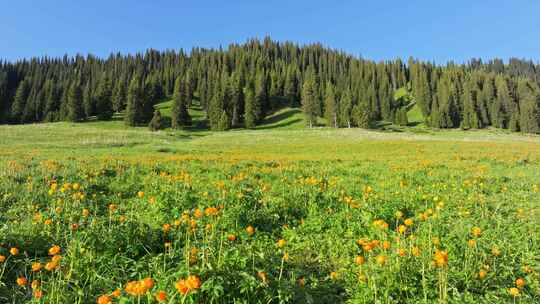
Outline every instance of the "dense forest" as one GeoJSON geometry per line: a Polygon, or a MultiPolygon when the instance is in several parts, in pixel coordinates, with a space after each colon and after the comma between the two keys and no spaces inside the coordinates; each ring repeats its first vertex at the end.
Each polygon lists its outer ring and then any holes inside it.
{"type": "Polygon", "coordinates": [[[187,109],[195,102],[206,112],[209,127],[214,130],[225,130],[237,127],[253,128],[269,113],[286,106],[302,108],[309,126],[315,125],[319,116],[331,127],[359,127],[368,128],[378,121],[389,121],[402,125],[407,125],[407,112],[413,105],[420,109],[428,126],[436,128],[478,129],[490,126],[530,133],[540,133],[540,66],[530,61],[513,59],[506,63],[499,59],[484,62],[474,59],[465,64],[450,63],[442,65],[410,59],[406,63],[400,60],[377,62],[353,56],[315,44],[301,46],[289,42],[281,43],[267,38],[262,41],[252,40],[240,45],[234,44],[224,49],[208,49],[196,48],[189,52],[148,50],[144,54],[128,55],[115,54],[103,59],[90,55],[58,58],[36,58],[14,62],[0,62],[0,123],[28,123],[62,121],[107,120],[112,118],[115,112],[122,112],[126,125],[150,125],[154,129],[159,129],[160,113],[154,110],[155,103],[173,98],[171,125],[174,129],[191,125],[191,118],[187,109]]]}

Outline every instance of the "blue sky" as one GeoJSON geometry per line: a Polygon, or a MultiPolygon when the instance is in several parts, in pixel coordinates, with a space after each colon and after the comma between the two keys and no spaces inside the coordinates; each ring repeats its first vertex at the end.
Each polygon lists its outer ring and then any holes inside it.
{"type": "Polygon", "coordinates": [[[244,42],[247,38],[269,36],[277,40],[289,40],[301,43],[316,42],[366,58],[378,60],[412,56],[441,63],[451,60],[462,62],[473,57],[488,58],[498,57],[505,59],[512,57],[526,58],[540,61],[540,1],[510,0],[397,1],[348,1],[312,1],[231,0],[227,1],[103,0],[82,1],[72,0],[0,0],[2,4],[0,12],[0,58],[10,60],[46,55],[56,56],[91,53],[100,56],[107,56],[110,52],[134,53],[148,48],[163,49],[189,49],[194,46],[212,47],[225,46],[232,42],[244,42]]]}

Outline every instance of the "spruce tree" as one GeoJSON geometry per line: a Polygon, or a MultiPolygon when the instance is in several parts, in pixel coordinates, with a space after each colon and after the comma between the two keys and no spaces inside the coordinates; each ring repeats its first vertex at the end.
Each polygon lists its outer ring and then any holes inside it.
{"type": "Polygon", "coordinates": [[[476,91],[474,87],[474,83],[472,79],[465,82],[462,99],[463,103],[462,118],[460,127],[463,129],[471,129],[469,128],[477,129],[481,128],[481,120],[478,115],[476,106],[477,102],[476,97],[476,91]]]}
{"type": "Polygon", "coordinates": [[[122,80],[118,80],[120,81],[117,81],[114,87],[112,96],[113,110],[116,112],[120,112],[124,110],[126,106],[126,95],[124,81],[122,80]]]}
{"type": "Polygon", "coordinates": [[[245,106],[244,121],[245,127],[250,129],[255,127],[257,123],[257,118],[259,110],[259,106],[255,97],[254,91],[251,85],[248,85],[245,89],[245,106]]]}
{"type": "Polygon", "coordinates": [[[342,96],[340,100],[339,107],[339,125],[345,127],[351,128],[352,118],[352,112],[353,104],[351,92],[348,88],[345,93],[342,96]]]}
{"type": "Polygon", "coordinates": [[[540,133],[540,99],[539,90],[537,86],[522,78],[518,83],[519,108],[520,110],[519,125],[522,132],[531,133],[540,133]]]}
{"type": "Polygon", "coordinates": [[[258,122],[262,120],[264,115],[268,112],[268,98],[267,85],[266,76],[264,70],[259,70],[256,75],[255,86],[255,96],[256,102],[259,106],[258,109],[261,110],[257,113],[256,121],[258,122]]]}
{"type": "Polygon", "coordinates": [[[308,127],[312,128],[315,123],[316,125],[317,111],[317,93],[315,90],[315,82],[313,77],[308,77],[304,82],[302,89],[302,108],[308,127]]]}
{"type": "Polygon", "coordinates": [[[29,81],[25,79],[20,84],[17,89],[15,94],[14,101],[11,108],[12,121],[17,123],[23,122],[23,115],[24,111],[30,92],[30,88],[29,81]]]}
{"type": "Polygon", "coordinates": [[[124,119],[125,124],[129,126],[135,126],[140,123],[141,119],[142,103],[140,81],[137,75],[131,81],[128,89],[127,96],[127,102],[124,119]]]}
{"type": "Polygon", "coordinates": [[[85,115],[85,117],[89,117],[95,115],[96,111],[96,100],[93,95],[92,92],[90,82],[87,82],[83,90],[83,107],[85,115]]]}
{"type": "Polygon", "coordinates": [[[191,125],[191,118],[188,111],[187,105],[189,96],[187,93],[188,90],[187,83],[183,81],[179,76],[175,82],[172,108],[171,115],[171,124],[173,129],[177,129],[183,127],[191,125]]]}
{"type": "Polygon", "coordinates": [[[110,120],[112,117],[114,112],[113,108],[112,99],[112,85],[108,77],[104,76],[100,81],[96,93],[96,108],[97,116],[98,120],[110,120]]]}
{"type": "Polygon", "coordinates": [[[83,99],[81,86],[78,81],[73,83],[70,87],[68,94],[68,108],[67,119],[72,122],[76,122],[81,121],[84,117],[84,111],[82,103],[82,99],[83,99]]]}
{"type": "Polygon", "coordinates": [[[368,104],[364,102],[360,102],[360,103],[354,106],[352,112],[352,116],[353,120],[358,127],[366,129],[370,128],[371,122],[370,114],[370,110],[368,104]]]}
{"type": "Polygon", "coordinates": [[[326,87],[325,102],[325,117],[329,126],[336,128],[338,128],[338,110],[336,101],[336,97],[334,91],[334,85],[329,82],[326,87]]]}

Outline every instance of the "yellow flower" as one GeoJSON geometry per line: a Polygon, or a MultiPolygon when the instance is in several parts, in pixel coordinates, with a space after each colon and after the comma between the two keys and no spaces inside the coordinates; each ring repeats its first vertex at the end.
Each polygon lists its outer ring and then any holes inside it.
{"type": "Polygon", "coordinates": [[[508,290],[510,295],[514,297],[518,297],[520,294],[520,290],[517,288],[513,287],[508,290]]]}
{"type": "Polygon", "coordinates": [[[283,248],[286,244],[286,240],[282,239],[280,239],[279,241],[278,239],[277,245],[279,248],[283,248]]]}
{"type": "Polygon", "coordinates": [[[471,234],[475,237],[479,237],[482,233],[482,232],[481,228],[474,226],[471,230],[471,234]]]}
{"type": "Polygon", "coordinates": [[[404,223],[406,226],[412,226],[414,223],[412,219],[410,218],[409,218],[405,220],[404,223]]]}
{"type": "Polygon", "coordinates": [[[387,257],[383,255],[378,255],[376,258],[376,263],[381,266],[384,266],[387,260],[387,257]]]}
{"type": "Polygon", "coordinates": [[[246,229],[247,234],[250,236],[254,234],[255,232],[255,231],[254,227],[250,225],[250,227],[249,225],[246,229]]]}
{"type": "Polygon", "coordinates": [[[12,247],[10,250],[10,254],[14,256],[18,255],[19,253],[19,249],[15,247],[12,247]]]}
{"type": "Polygon", "coordinates": [[[137,194],[138,198],[142,198],[140,199],[144,198],[145,194],[143,191],[141,191],[137,192],[137,194]]]}

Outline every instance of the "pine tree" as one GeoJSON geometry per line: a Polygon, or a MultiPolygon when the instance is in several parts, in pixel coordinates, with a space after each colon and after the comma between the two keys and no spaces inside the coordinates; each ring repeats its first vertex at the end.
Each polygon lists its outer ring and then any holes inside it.
{"type": "Polygon", "coordinates": [[[120,112],[124,110],[126,106],[126,95],[124,81],[120,80],[116,82],[116,83],[113,90],[112,100],[113,104],[113,110],[116,112],[120,112]]]}
{"type": "Polygon", "coordinates": [[[100,81],[96,93],[96,108],[97,116],[98,120],[110,120],[112,117],[114,112],[113,108],[112,99],[112,86],[110,81],[108,77],[104,76],[100,81]]]}
{"type": "Polygon", "coordinates": [[[96,111],[96,101],[92,93],[90,82],[87,82],[83,90],[83,110],[84,108],[85,117],[89,117],[95,115],[96,111]]]}
{"type": "Polygon", "coordinates": [[[339,105],[339,125],[345,127],[351,128],[352,118],[352,113],[353,103],[351,93],[349,89],[348,88],[341,98],[339,105]]]}
{"type": "Polygon", "coordinates": [[[519,125],[522,132],[531,133],[540,133],[540,100],[539,89],[534,85],[527,80],[521,79],[518,83],[519,108],[520,110],[519,125]]]}
{"type": "Polygon", "coordinates": [[[187,83],[183,81],[179,76],[175,82],[172,108],[171,117],[172,128],[175,129],[191,125],[191,118],[188,111],[187,106],[187,99],[190,97],[187,93],[187,83]]]}
{"type": "Polygon", "coordinates": [[[267,87],[266,76],[264,71],[258,71],[256,76],[255,85],[255,95],[256,103],[260,106],[257,108],[261,111],[257,113],[256,121],[258,122],[262,120],[265,113],[264,109],[267,109],[268,105],[268,96],[267,87]]]}
{"type": "Polygon", "coordinates": [[[338,128],[338,110],[336,102],[336,97],[334,91],[334,86],[329,82],[326,87],[325,102],[325,117],[329,126],[336,128],[338,128]]]}
{"type": "Polygon", "coordinates": [[[8,82],[7,73],[0,71],[0,124],[9,121],[9,117],[10,107],[11,106],[9,98],[8,82]]]}
{"type": "Polygon", "coordinates": [[[226,111],[223,110],[221,113],[216,130],[219,131],[224,131],[230,129],[231,125],[230,124],[230,119],[226,111]]]}
{"type": "Polygon", "coordinates": [[[474,79],[470,79],[465,82],[462,99],[463,103],[463,107],[461,125],[460,127],[463,129],[471,129],[469,128],[477,129],[481,128],[481,121],[478,116],[476,104],[477,104],[476,97],[476,91],[474,87],[474,79]]]}
{"type": "Polygon", "coordinates": [[[297,72],[296,68],[291,66],[287,71],[284,87],[284,92],[285,98],[290,106],[296,106],[299,104],[298,99],[298,85],[297,72]]]}
{"type": "Polygon", "coordinates": [[[220,88],[218,91],[214,93],[209,105],[208,118],[209,116],[210,128],[213,130],[221,130],[221,120],[223,115],[224,109],[225,98],[223,93],[220,88]]]}
{"type": "Polygon", "coordinates": [[[429,117],[432,104],[432,96],[431,91],[427,77],[427,72],[423,69],[419,67],[417,76],[414,83],[413,90],[416,102],[421,111],[424,118],[429,117]]]}
{"type": "Polygon", "coordinates": [[[360,102],[360,103],[354,106],[352,112],[352,116],[353,120],[357,126],[361,128],[368,129],[371,125],[370,110],[368,105],[364,102],[360,102]]]}
{"type": "Polygon", "coordinates": [[[29,81],[25,79],[21,82],[16,91],[13,103],[11,109],[12,120],[15,122],[23,122],[23,115],[24,111],[30,92],[30,88],[29,81]]]}
{"type": "Polygon", "coordinates": [[[152,118],[149,124],[149,129],[154,132],[162,129],[163,127],[163,123],[161,113],[159,110],[155,110],[152,118]]]}
{"type": "Polygon", "coordinates": [[[310,75],[304,82],[302,89],[302,108],[308,125],[311,129],[315,123],[316,125],[317,111],[317,94],[315,84],[315,80],[314,82],[313,76],[310,75]]]}
{"type": "Polygon", "coordinates": [[[142,100],[141,96],[142,94],[140,86],[140,81],[137,75],[131,81],[128,89],[127,96],[127,104],[125,112],[124,121],[126,125],[131,126],[135,126],[141,122],[142,100]]]}
{"type": "Polygon", "coordinates": [[[68,114],[67,119],[72,122],[76,122],[81,121],[84,117],[84,111],[82,103],[82,91],[81,86],[78,82],[74,82],[71,86],[68,93],[68,114]]]}
{"type": "Polygon", "coordinates": [[[245,89],[245,106],[244,121],[245,127],[251,129],[255,127],[257,123],[257,118],[259,111],[259,106],[255,97],[254,91],[251,85],[248,85],[245,89]]]}

